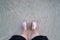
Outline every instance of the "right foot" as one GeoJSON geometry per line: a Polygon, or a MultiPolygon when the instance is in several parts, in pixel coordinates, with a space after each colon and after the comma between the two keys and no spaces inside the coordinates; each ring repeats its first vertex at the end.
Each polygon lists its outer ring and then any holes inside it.
{"type": "Polygon", "coordinates": [[[32,29],[36,29],[37,25],[36,21],[33,21],[32,24],[32,29]]]}

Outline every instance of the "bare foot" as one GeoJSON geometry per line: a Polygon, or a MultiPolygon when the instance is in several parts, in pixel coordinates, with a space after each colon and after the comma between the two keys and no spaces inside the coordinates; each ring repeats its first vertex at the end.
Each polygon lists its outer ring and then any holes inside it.
{"type": "Polygon", "coordinates": [[[35,30],[37,26],[37,24],[34,20],[32,23],[32,29],[34,29],[35,30]]]}
{"type": "Polygon", "coordinates": [[[23,29],[26,30],[27,30],[27,22],[25,21],[23,21],[22,24],[23,29]]]}

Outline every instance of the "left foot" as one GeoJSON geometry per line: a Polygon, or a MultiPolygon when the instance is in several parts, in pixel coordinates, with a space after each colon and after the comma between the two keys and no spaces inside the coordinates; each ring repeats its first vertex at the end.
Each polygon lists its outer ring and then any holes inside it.
{"type": "Polygon", "coordinates": [[[27,23],[28,22],[24,21],[22,23],[23,28],[26,30],[27,28],[27,23]]]}

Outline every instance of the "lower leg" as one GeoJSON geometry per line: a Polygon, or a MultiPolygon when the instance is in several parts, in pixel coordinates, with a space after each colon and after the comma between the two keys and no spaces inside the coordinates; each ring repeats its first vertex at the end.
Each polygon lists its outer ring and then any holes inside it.
{"type": "Polygon", "coordinates": [[[33,38],[39,35],[38,31],[36,29],[32,29],[32,35],[31,33],[32,37],[33,38]]]}
{"type": "Polygon", "coordinates": [[[32,25],[32,34],[30,35],[32,35],[31,39],[39,35],[39,34],[36,28],[37,26],[36,22],[33,22],[32,25]]]}
{"type": "Polygon", "coordinates": [[[27,30],[24,29],[21,35],[22,36],[27,40],[28,40],[28,36],[27,38],[28,34],[27,30]]]}
{"type": "Polygon", "coordinates": [[[27,35],[28,37],[27,25],[25,20],[22,24],[23,30],[21,36],[22,36],[27,40],[28,40],[28,39],[27,35]]]}

